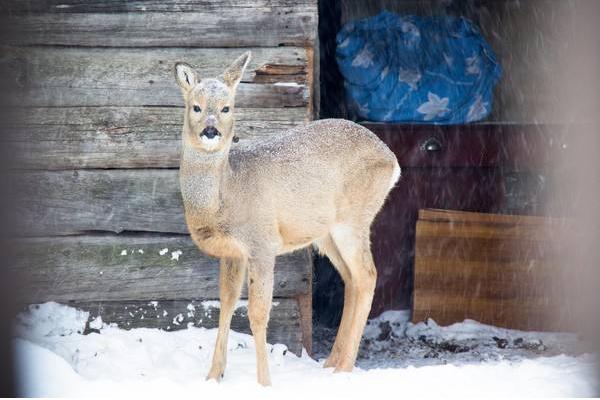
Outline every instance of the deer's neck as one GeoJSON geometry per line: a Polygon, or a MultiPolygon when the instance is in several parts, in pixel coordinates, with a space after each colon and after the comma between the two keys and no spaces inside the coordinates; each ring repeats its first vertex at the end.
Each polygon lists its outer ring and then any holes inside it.
{"type": "Polygon", "coordinates": [[[208,218],[211,216],[216,216],[222,208],[224,196],[231,173],[228,156],[228,150],[222,153],[206,154],[184,145],[182,155],[180,171],[180,179],[182,195],[186,209],[202,215],[208,218]]]}

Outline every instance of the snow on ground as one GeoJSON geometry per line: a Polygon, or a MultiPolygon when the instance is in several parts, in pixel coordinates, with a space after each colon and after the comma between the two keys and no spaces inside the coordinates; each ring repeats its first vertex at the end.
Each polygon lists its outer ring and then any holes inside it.
{"type": "MultiPolygon", "coordinates": [[[[376,368],[436,365],[449,363],[460,364],[490,361],[518,361],[526,358],[549,357],[563,354],[576,355],[581,353],[584,343],[573,333],[526,332],[495,327],[469,320],[446,327],[440,327],[432,320],[415,324],[409,322],[410,314],[409,310],[384,312],[377,318],[368,321],[363,337],[357,362],[358,366],[365,369],[376,368]]],[[[315,327],[315,346],[314,351],[317,358],[326,357],[335,337],[335,330],[319,327],[315,327]]]]}
{"type": "Polygon", "coordinates": [[[253,339],[248,335],[231,332],[228,348],[228,365],[223,382],[205,382],[216,335],[216,329],[191,328],[174,332],[146,329],[125,330],[103,324],[100,333],[82,334],[88,315],[84,312],[54,303],[46,303],[21,314],[18,318],[14,343],[17,352],[21,388],[23,396],[146,396],[159,397],[192,396],[196,397],[244,395],[248,398],[272,399],[321,398],[343,396],[348,399],[396,395],[406,398],[425,395],[456,396],[591,396],[596,390],[592,368],[597,359],[591,355],[560,355],[563,349],[570,349],[577,339],[574,335],[518,332],[495,328],[469,321],[443,328],[430,321],[426,324],[407,323],[407,314],[402,312],[385,313],[377,319],[370,321],[361,349],[360,366],[353,373],[333,374],[331,369],[322,369],[322,361],[316,361],[305,355],[298,357],[286,351],[283,345],[270,346],[269,360],[273,384],[271,388],[262,388],[255,383],[255,361],[253,339]]]}

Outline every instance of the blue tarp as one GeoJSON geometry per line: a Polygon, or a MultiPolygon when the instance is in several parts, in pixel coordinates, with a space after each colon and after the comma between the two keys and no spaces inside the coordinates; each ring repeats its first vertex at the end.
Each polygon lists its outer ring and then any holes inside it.
{"type": "Polygon", "coordinates": [[[345,79],[344,83],[349,108],[360,119],[375,121],[441,124],[456,124],[477,121],[486,117],[492,109],[493,87],[503,73],[493,51],[472,22],[465,18],[449,16],[432,17],[402,16],[385,11],[376,16],[346,24],[337,36],[336,58],[341,72],[345,79]]]}

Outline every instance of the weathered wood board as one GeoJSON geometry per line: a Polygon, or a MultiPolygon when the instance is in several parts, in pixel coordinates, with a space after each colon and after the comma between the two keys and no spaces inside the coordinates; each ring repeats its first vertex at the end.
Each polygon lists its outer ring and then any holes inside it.
{"type": "Polygon", "coordinates": [[[421,210],[417,224],[415,255],[413,308],[413,321],[417,322],[432,318],[442,326],[472,318],[483,323],[515,329],[532,330],[554,330],[573,329],[575,300],[577,292],[574,287],[578,266],[565,264],[568,244],[564,240],[575,232],[573,222],[568,220],[525,216],[516,216],[436,210],[421,210]]]}
{"type": "MultiPolygon", "coordinates": [[[[180,106],[184,104],[179,89],[174,86],[164,89],[152,87],[150,83],[145,87],[128,88],[118,88],[100,87],[93,85],[86,87],[44,87],[33,88],[17,94],[13,100],[17,106],[24,105],[37,107],[50,106],[62,107],[83,106],[180,106]]],[[[309,91],[305,85],[293,82],[289,83],[282,84],[272,83],[261,84],[255,83],[242,83],[238,86],[236,96],[236,106],[243,107],[304,107],[308,105],[309,91]]],[[[168,82],[168,77],[164,82],[168,82]]]]}
{"type": "Polygon", "coordinates": [[[133,170],[86,170],[16,173],[14,186],[21,200],[15,205],[17,215],[25,234],[37,236],[74,234],[92,231],[103,231],[119,233],[125,231],[138,231],[189,234],[185,224],[177,170],[153,170],[135,169],[133,170]]]}
{"type": "MultiPolygon", "coordinates": [[[[38,303],[46,301],[126,301],[144,299],[156,300],[175,299],[214,299],[219,297],[219,261],[201,253],[188,236],[140,235],[88,235],[62,237],[21,239],[16,244],[17,251],[13,268],[22,278],[23,282],[20,301],[24,303],[38,303]]],[[[275,269],[274,297],[293,297],[309,293],[312,270],[312,259],[308,251],[303,250],[278,257],[275,269]]],[[[245,286],[241,297],[246,298],[247,292],[245,286]]]]}
{"type": "MultiPolygon", "coordinates": [[[[71,302],[66,304],[90,312],[89,322],[100,316],[104,323],[115,323],[122,329],[146,328],[156,328],[171,331],[188,328],[188,326],[201,327],[209,329],[218,327],[220,308],[219,302],[215,300],[178,300],[156,301],[150,301],[106,302],[71,302]]],[[[274,298],[267,333],[267,343],[282,343],[288,346],[289,350],[300,357],[303,342],[300,313],[296,300],[285,298],[274,298]]],[[[237,305],[232,319],[231,328],[236,331],[251,334],[247,312],[247,301],[241,300],[237,305]]],[[[88,323],[86,332],[93,332],[88,323]]]]}
{"type": "MultiPolygon", "coordinates": [[[[179,49],[47,48],[28,48],[6,48],[2,50],[1,67],[10,72],[12,80],[20,86],[11,102],[16,105],[65,107],[74,106],[183,106],[183,100],[180,90],[175,82],[173,70],[176,61],[186,61],[196,68],[200,78],[219,76],[227,66],[247,49],[179,49]]],[[[236,105],[240,107],[304,107],[308,104],[309,90],[306,84],[307,52],[302,47],[268,49],[252,48],[253,56],[250,66],[237,90],[236,105]]]]}
{"type": "Polygon", "coordinates": [[[154,232],[188,234],[188,230],[184,220],[183,206],[179,185],[178,169],[148,169],[108,170],[82,170],[15,172],[13,176],[13,190],[17,192],[19,200],[15,207],[15,214],[20,222],[21,235],[32,236],[66,235],[100,231],[117,233],[126,232],[154,232]]]}
{"type": "Polygon", "coordinates": [[[173,70],[175,62],[182,61],[189,63],[197,70],[199,78],[210,78],[220,76],[226,67],[247,50],[253,54],[242,78],[243,83],[256,83],[261,75],[270,75],[285,83],[290,75],[304,75],[305,80],[308,69],[306,48],[288,47],[265,48],[261,47],[245,48],[110,48],[48,47],[3,47],[1,65],[13,67],[16,80],[24,87],[42,87],[45,83],[49,86],[69,88],[87,87],[131,90],[135,88],[154,88],[159,98],[162,90],[176,88],[173,70]]]}
{"type": "Polygon", "coordinates": [[[10,44],[33,45],[140,47],[248,47],[254,46],[277,47],[282,45],[312,46],[316,37],[317,25],[317,0],[294,2],[274,0],[255,6],[246,1],[235,7],[233,1],[219,1],[206,8],[207,2],[198,3],[183,1],[172,1],[165,5],[158,2],[138,2],[131,6],[123,2],[104,1],[97,4],[90,2],[75,2],[40,4],[43,2],[27,2],[18,6],[19,1],[8,1],[3,3],[3,8],[7,10],[0,21],[0,32],[6,36],[10,44]],[[27,14],[29,10],[36,12],[27,14]]]}
{"type": "Polygon", "coordinates": [[[316,0],[178,0],[112,0],[108,1],[86,0],[3,0],[0,4],[0,11],[14,15],[42,13],[97,13],[150,12],[194,12],[201,8],[203,12],[226,13],[236,13],[248,11],[255,9],[274,9],[277,13],[281,9],[312,10],[316,12],[316,0]]]}
{"type": "MultiPolygon", "coordinates": [[[[21,109],[16,119],[18,123],[6,128],[7,136],[0,139],[17,155],[18,163],[13,167],[31,169],[108,168],[177,168],[180,162],[181,138],[184,109],[171,107],[47,107],[21,109]]],[[[307,117],[305,108],[236,108],[235,133],[242,141],[274,134],[304,123],[307,117]]]]}

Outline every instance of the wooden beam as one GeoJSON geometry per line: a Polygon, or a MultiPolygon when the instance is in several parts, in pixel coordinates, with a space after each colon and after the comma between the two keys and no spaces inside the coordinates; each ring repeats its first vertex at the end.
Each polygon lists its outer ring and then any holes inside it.
{"type": "Polygon", "coordinates": [[[266,12],[271,9],[277,12],[288,12],[292,9],[316,12],[317,0],[172,0],[168,1],[160,0],[50,0],[43,1],[37,0],[3,0],[0,4],[0,11],[15,15],[49,13],[103,13],[160,12],[181,13],[196,12],[200,9],[205,12],[224,13],[256,12],[256,8],[266,12]]]}
{"type": "Polygon", "coordinates": [[[313,324],[313,315],[312,292],[312,278],[309,285],[310,293],[297,296],[296,299],[299,311],[300,319],[300,328],[302,332],[302,344],[307,353],[311,356],[313,355],[312,346],[313,324]]]}
{"type": "MultiPolygon", "coordinates": [[[[55,107],[78,106],[184,106],[182,95],[174,79],[173,68],[175,61],[185,61],[196,67],[199,79],[219,76],[228,65],[242,53],[244,49],[155,49],[73,48],[35,48],[3,48],[2,67],[11,74],[10,81],[18,82],[20,89],[12,96],[14,104],[38,107],[51,106],[55,107]]],[[[304,48],[291,47],[287,48],[252,48],[253,54],[250,65],[237,91],[236,102],[237,107],[305,107],[308,103],[310,94],[307,85],[307,52],[304,48]]]]}
{"type": "Polygon", "coordinates": [[[516,215],[475,213],[471,212],[454,210],[432,209],[422,209],[418,211],[419,220],[434,222],[447,222],[454,221],[482,223],[492,224],[497,227],[503,225],[506,229],[521,227],[533,227],[539,229],[540,225],[553,226],[557,229],[572,226],[572,221],[564,218],[556,218],[527,215],[516,215]]]}
{"type": "Polygon", "coordinates": [[[211,7],[191,3],[180,12],[178,8],[178,2],[172,2],[165,11],[159,9],[158,1],[149,4],[157,10],[150,13],[140,1],[132,7],[123,2],[101,2],[107,6],[93,5],[89,2],[82,2],[73,7],[68,3],[33,7],[34,11],[52,11],[25,15],[28,6],[13,6],[19,2],[10,2],[5,6],[8,10],[0,20],[0,32],[9,44],[29,45],[144,47],[242,47],[313,46],[317,28],[317,11],[316,0],[295,3],[276,0],[262,6],[253,6],[245,1],[246,7],[231,7],[234,2],[228,1],[215,2],[211,7]],[[11,8],[22,11],[11,12],[11,8]],[[78,12],[69,12],[73,8],[78,12]]]}
{"type": "MultiPolygon", "coordinates": [[[[205,255],[199,251],[188,236],[140,235],[85,235],[64,237],[21,239],[16,244],[15,264],[10,268],[21,277],[22,283],[19,293],[21,303],[40,303],[48,301],[69,302],[127,301],[144,299],[155,300],[199,299],[214,299],[219,297],[218,281],[219,271],[219,261],[205,255]]],[[[308,294],[312,269],[311,255],[305,250],[278,257],[275,269],[274,297],[289,297],[308,294]]],[[[247,292],[245,287],[241,297],[246,298],[247,292]]]]}
{"type": "MultiPolygon", "coordinates": [[[[102,106],[183,106],[183,101],[178,88],[174,87],[162,90],[147,86],[136,86],[132,88],[118,88],[100,87],[93,85],[88,87],[76,87],[60,86],[54,87],[50,86],[28,89],[15,96],[13,100],[30,107],[40,107],[51,106],[55,107],[102,106]]],[[[288,107],[304,107],[308,104],[309,92],[304,84],[294,84],[260,83],[242,83],[238,86],[236,98],[236,106],[248,108],[265,107],[279,108],[288,107]]]]}
{"type": "Polygon", "coordinates": [[[185,223],[177,170],[85,170],[19,173],[13,175],[15,188],[19,199],[16,211],[24,234],[39,236],[74,234],[92,231],[104,231],[118,233],[125,231],[136,231],[159,232],[189,234],[185,223]]]}
{"type": "Polygon", "coordinates": [[[97,231],[118,233],[130,231],[188,234],[189,232],[184,220],[184,213],[179,184],[178,170],[170,169],[132,169],[130,170],[82,170],[14,172],[9,176],[13,192],[17,198],[14,214],[19,222],[19,234],[29,236],[71,235],[97,231]]]}
{"type": "MultiPolygon", "coordinates": [[[[100,316],[104,323],[116,323],[121,329],[148,328],[156,328],[169,331],[184,329],[190,326],[210,329],[218,327],[220,308],[219,302],[214,300],[205,301],[195,300],[140,301],[82,302],[72,302],[67,304],[91,313],[85,331],[93,332],[88,323],[100,316]]],[[[297,303],[294,299],[280,298],[275,298],[271,309],[269,325],[267,331],[267,341],[272,344],[279,343],[285,344],[292,353],[301,356],[303,341],[300,314],[297,303]]],[[[248,320],[247,301],[239,301],[232,319],[231,329],[241,333],[251,334],[248,320]]]]}
{"type": "MultiPolygon", "coordinates": [[[[177,168],[180,162],[181,135],[184,108],[160,107],[48,107],[20,109],[21,115],[14,117],[19,122],[6,130],[10,131],[8,135],[0,139],[18,157],[16,168],[35,169],[104,168],[177,168]]],[[[262,136],[276,134],[306,121],[306,112],[305,108],[238,108],[234,111],[236,116],[235,131],[237,136],[244,140],[258,139],[262,136]]]]}

